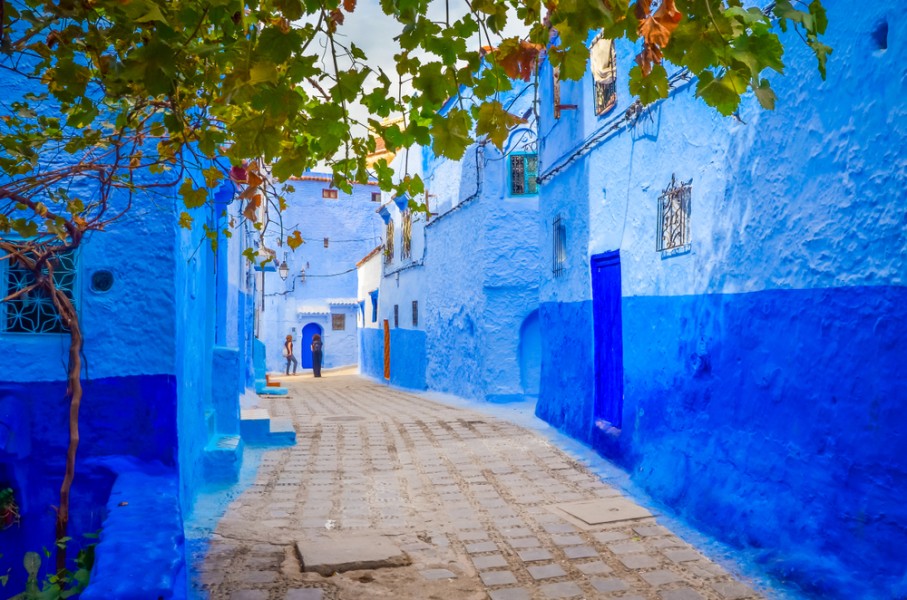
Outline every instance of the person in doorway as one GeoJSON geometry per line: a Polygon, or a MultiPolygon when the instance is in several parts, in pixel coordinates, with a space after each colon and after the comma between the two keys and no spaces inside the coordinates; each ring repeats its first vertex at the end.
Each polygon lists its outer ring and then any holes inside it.
{"type": "Polygon", "coordinates": [[[283,355],[286,359],[287,362],[286,367],[286,375],[290,375],[290,365],[293,364],[293,374],[296,374],[297,366],[298,365],[297,360],[293,354],[293,344],[292,335],[286,335],[283,351],[283,355]]]}
{"type": "Polygon", "coordinates": [[[315,334],[312,339],[311,349],[312,351],[312,366],[313,364],[314,377],[321,377],[321,371],[323,352],[322,354],[323,346],[320,334],[315,334]]]}

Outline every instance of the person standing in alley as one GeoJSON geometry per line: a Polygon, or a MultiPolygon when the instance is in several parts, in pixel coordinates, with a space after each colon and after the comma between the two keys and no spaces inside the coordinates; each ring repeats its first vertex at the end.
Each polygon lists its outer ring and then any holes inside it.
{"type": "Polygon", "coordinates": [[[314,374],[314,377],[321,377],[322,355],[323,346],[320,334],[315,334],[312,339],[311,349],[312,351],[312,362],[314,374]]]}
{"type": "Polygon", "coordinates": [[[293,368],[293,374],[295,374],[297,369],[297,360],[293,354],[293,344],[292,335],[286,335],[283,351],[283,355],[286,359],[287,362],[286,367],[286,374],[290,376],[290,365],[292,362],[293,368]]]}

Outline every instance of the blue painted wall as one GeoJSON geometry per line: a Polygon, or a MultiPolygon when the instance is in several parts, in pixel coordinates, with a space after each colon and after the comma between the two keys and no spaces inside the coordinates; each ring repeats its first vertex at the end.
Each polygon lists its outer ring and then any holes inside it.
{"type": "MultiPolygon", "coordinates": [[[[403,209],[389,197],[382,208],[386,220],[394,223],[393,254],[388,262],[382,253],[360,264],[359,299],[366,304],[364,328],[381,327],[386,319],[391,327],[391,380],[406,372],[406,387],[419,387],[492,402],[518,401],[537,392],[537,386],[526,392],[520,365],[522,325],[538,307],[539,263],[538,195],[515,195],[510,192],[510,154],[534,151],[536,140],[534,122],[511,132],[503,153],[486,142],[469,147],[460,162],[436,156],[430,147],[417,147],[398,155],[394,163],[399,170],[408,166],[410,175],[418,174],[426,183],[427,196],[416,200],[427,203],[432,213],[430,220],[420,213],[413,213],[411,256],[402,255],[403,209]],[[379,289],[377,318],[374,322],[369,293],[379,289]],[[413,302],[418,303],[418,318],[413,322],[413,302]]],[[[514,81],[514,89],[504,94],[501,101],[517,114],[525,114],[532,108],[532,86],[514,81]]],[[[382,356],[367,356],[366,351],[381,352],[383,344],[364,347],[361,364],[364,373],[383,369],[382,356]]],[[[379,335],[366,332],[364,339],[379,335]]]]}
{"type": "MultiPolygon", "coordinates": [[[[83,396],[70,534],[76,537],[104,527],[99,552],[110,558],[94,575],[132,585],[131,597],[178,597],[185,592],[181,532],[182,514],[188,513],[204,480],[200,460],[210,436],[238,431],[238,395],[252,383],[251,329],[254,283],[239,252],[251,243],[249,230],[229,241],[222,234],[217,256],[205,241],[204,223],[213,228],[228,222],[222,211],[237,215],[238,203],[229,208],[230,193],[222,194],[218,204],[190,211],[195,223],[192,231],[179,228],[176,218],[184,208],[177,196],[158,189],[152,198],[138,194],[133,197],[114,196],[110,213],[131,207],[119,221],[87,237],[78,251],[75,298],[84,337],[83,396]],[[126,490],[130,508],[126,517],[107,512],[110,490],[126,490]],[[169,562],[156,560],[161,554],[156,535],[135,536],[144,525],[170,537],[169,562]],[[113,287],[104,293],[90,289],[91,275],[102,269],[113,273],[113,287]],[[141,569],[146,582],[158,578],[154,590],[127,575],[128,568],[141,569]],[[117,541],[128,540],[132,554],[149,560],[125,561],[117,541]],[[215,389],[212,364],[216,359],[220,372],[215,389]],[[144,504],[133,497],[144,489],[147,493],[144,504]]],[[[23,527],[0,532],[0,574],[12,566],[11,590],[20,585],[22,552],[53,545],[53,505],[57,503],[68,440],[68,406],[64,384],[69,339],[67,335],[6,334],[0,327],[0,471],[0,483],[14,486],[23,516],[23,527]]],[[[41,92],[40,83],[9,72],[4,82],[8,101],[29,92],[41,92]]],[[[79,180],[69,190],[75,197],[92,198],[91,182],[79,180]]],[[[159,176],[139,172],[138,181],[160,182],[159,176]]],[[[51,103],[41,107],[54,117],[51,103]]],[[[99,592],[97,597],[127,597],[99,592]]]]}
{"type": "Polygon", "coordinates": [[[288,208],[279,215],[283,228],[283,239],[279,241],[278,217],[272,215],[266,242],[269,247],[276,250],[278,260],[286,258],[291,276],[284,282],[276,272],[266,272],[264,286],[265,299],[259,316],[260,324],[258,335],[267,347],[267,367],[269,371],[283,372],[287,363],[280,352],[286,335],[293,335],[296,359],[300,359],[303,327],[312,323],[321,326],[324,346],[323,367],[330,368],[357,364],[358,355],[356,262],[379,243],[384,225],[375,211],[381,204],[372,200],[372,193],[380,191],[376,185],[354,185],[352,195],[330,187],[330,174],[308,173],[302,178],[291,182],[296,191],[287,195],[288,208]],[[286,244],[286,237],[296,230],[300,231],[305,243],[292,252],[286,244]],[[345,314],[345,329],[333,330],[331,314],[345,314]],[[339,194],[337,199],[322,198],[323,189],[333,189],[339,194]],[[307,273],[304,282],[298,277],[302,269],[307,273]],[[324,238],[329,238],[325,248],[324,238]]]}
{"type": "Polygon", "coordinates": [[[907,493],[903,401],[907,397],[905,296],[907,235],[898,193],[907,183],[904,149],[907,144],[907,108],[899,74],[906,56],[904,20],[894,2],[879,3],[855,13],[849,3],[829,1],[830,43],[836,50],[823,83],[807,50],[791,37],[787,76],[772,79],[780,100],[776,112],[763,112],[749,96],[741,106],[740,121],[721,118],[694,97],[691,86],[683,86],[636,122],[621,122],[629,101],[625,81],[636,48],[618,43],[619,102],[616,111],[604,117],[593,117],[591,77],[561,87],[562,102],[579,106],[556,122],[551,113],[550,66],[542,68],[542,211],[548,244],[552,219],[562,215],[568,226],[567,266],[563,277],[543,276],[540,316],[545,335],[538,415],[624,463],[637,481],[693,522],[738,545],[759,549],[767,569],[818,597],[874,598],[907,596],[901,549],[907,541],[905,512],[897,500],[907,493]],[[589,256],[620,249],[623,296],[624,400],[622,429],[603,431],[593,423],[592,400],[594,389],[592,315],[589,256]],[[673,177],[692,181],[691,246],[673,257],[655,252],[657,198],[673,177]],[[887,25],[886,48],[880,42],[882,25],[887,25]],[[577,152],[590,139],[592,152],[577,152]]]}

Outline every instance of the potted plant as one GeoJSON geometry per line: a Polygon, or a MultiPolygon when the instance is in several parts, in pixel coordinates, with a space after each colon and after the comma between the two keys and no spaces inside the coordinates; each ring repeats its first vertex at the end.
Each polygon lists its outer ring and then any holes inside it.
{"type": "Polygon", "coordinates": [[[0,488],[0,529],[6,530],[13,525],[18,525],[20,520],[19,508],[15,500],[14,490],[10,487],[0,488]]]}

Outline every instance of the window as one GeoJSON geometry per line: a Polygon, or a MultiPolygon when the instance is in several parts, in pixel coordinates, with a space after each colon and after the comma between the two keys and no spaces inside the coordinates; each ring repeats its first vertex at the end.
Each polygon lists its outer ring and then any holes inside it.
{"type": "Polygon", "coordinates": [[[553,104],[554,118],[559,120],[560,116],[561,108],[559,67],[553,67],[553,83],[552,87],[553,93],[553,104]]]}
{"type": "Polygon", "coordinates": [[[394,326],[395,328],[399,327],[399,305],[394,304],[394,326]]]}
{"type": "Polygon", "coordinates": [[[394,251],[394,220],[389,219],[386,226],[386,239],[384,252],[385,264],[389,264],[393,261],[394,251]]]}
{"type": "Polygon", "coordinates": [[[668,187],[663,190],[658,200],[658,227],[656,243],[657,251],[682,250],[690,245],[690,226],[689,221],[691,198],[691,181],[678,183],[672,174],[672,180],[668,187]]]}
{"type": "Polygon", "coordinates": [[[512,195],[528,195],[537,193],[537,184],[538,154],[512,154],[510,157],[510,189],[512,195]]]}
{"type": "Polygon", "coordinates": [[[371,301],[371,308],[372,310],[371,317],[372,315],[371,322],[376,323],[378,319],[378,290],[375,290],[369,293],[371,301]]]}
{"type": "Polygon", "coordinates": [[[328,248],[329,246],[329,238],[327,237],[326,236],[323,240],[323,244],[324,248],[328,248]]]}
{"type": "Polygon", "coordinates": [[[382,197],[381,192],[372,192],[371,197],[371,201],[374,202],[379,202],[380,204],[382,197]]]}
{"type": "MultiPolygon", "coordinates": [[[[0,304],[2,330],[9,333],[64,333],[69,331],[64,325],[51,299],[43,290],[33,290],[25,295],[10,301],[0,304]]],[[[76,275],[75,256],[70,252],[58,256],[54,264],[54,282],[57,288],[63,291],[73,301],[76,275]]],[[[5,276],[5,286],[0,289],[0,293],[4,297],[28,287],[34,283],[34,276],[23,266],[16,262],[4,261],[6,265],[5,276]]]]}
{"type": "Polygon", "coordinates": [[[412,302],[412,323],[413,327],[418,326],[418,301],[414,300],[412,302]]]}
{"type": "Polygon", "coordinates": [[[590,53],[590,63],[593,77],[594,91],[594,105],[595,115],[599,116],[610,112],[616,105],[616,65],[614,45],[613,40],[603,38],[599,36],[593,44],[590,53]]]}
{"type": "Polygon", "coordinates": [[[566,261],[566,225],[560,215],[554,220],[552,229],[553,239],[552,270],[554,277],[560,277],[563,273],[566,261]]]}
{"type": "Polygon", "coordinates": [[[410,209],[405,209],[402,214],[402,236],[401,259],[407,259],[411,258],[412,234],[412,213],[410,209]]]}
{"type": "Polygon", "coordinates": [[[341,313],[341,314],[331,314],[332,322],[332,330],[338,331],[345,330],[345,316],[347,315],[341,313]]]}
{"type": "Polygon", "coordinates": [[[322,190],[322,197],[326,199],[338,199],[338,190],[331,188],[326,188],[322,190]]]}

